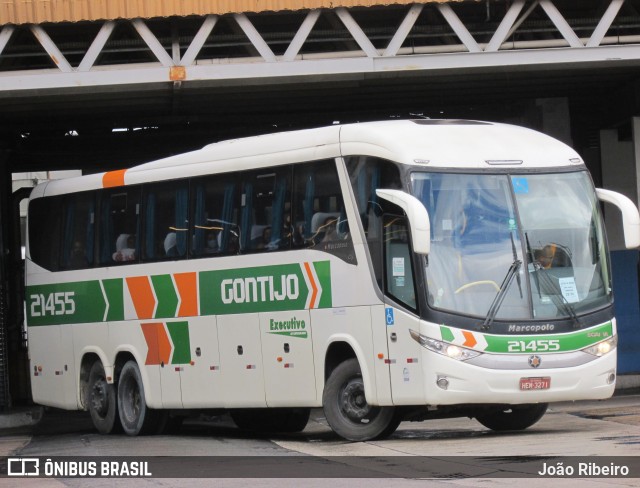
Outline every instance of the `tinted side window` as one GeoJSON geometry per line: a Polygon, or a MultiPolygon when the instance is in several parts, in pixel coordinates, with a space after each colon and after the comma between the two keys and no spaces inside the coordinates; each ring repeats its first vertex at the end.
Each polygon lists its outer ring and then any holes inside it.
{"type": "Polygon", "coordinates": [[[238,253],[240,231],[239,226],[240,200],[236,176],[232,174],[222,174],[209,177],[194,179],[192,183],[192,225],[190,233],[193,237],[191,247],[193,256],[199,257],[234,254],[238,253]]]}
{"type": "Polygon", "coordinates": [[[99,222],[100,235],[99,240],[99,264],[107,266],[117,264],[137,262],[140,254],[139,242],[140,228],[140,187],[121,187],[116,189],[102,192],[100,199],[99,222]]]}
{"type": "Polygon", "coordinates": [[[144,233],[143,259],[148,261],[185,258],[187,254],[189,235],[189,227],[188,216],[189,212],[188,181],[173,181],[168,183],[150,184],[144,187],[144,233]]]}
{"type": "Polygon", "coordinates": [[[63,224],[62,229],[62,246],[60,256],[60,269],[81,269],[89,267],[93,264],[94,256],[95,204],[94,193],[80,193],[66,195],[63,200],[62,213],[63,224]]]}
{"type": "Polygon", "coordinates": [[[408,226],[405,218],[392,215],[385,215],[384,224],[384,240],[385,278],[385,293],[415,311],[417,306],[410,247],[408,226]]]}
{"type": "Polygon", "coordinates": [[[241,216],[240,243],[242,252],[285,250],[290,248],[291,232],[291,170],[289,166],[245,173],[243,180],[241,199],[241,216]]]}
{"type": "Polygon", "coordinates": [[[57,271],[59,262],[61,233],[61,217],[60,208],[62,201],[62,197],[37,198],[29,202],[28,212],[29,246],[31,259],[38,265],[50,271],[57,271]]]}
{"type": "Polygon", "coordinates": [[[324,160],[296,166],[294,178],[292,243],[294,248],[312,248],[331,253],[352,264],[356,262],[341,190],[334,160],[324,160]]]}
{"type": "Polygon", "coordinates": [[[393,189],[402,189],[399,171],[396,165],[390,162],[375,158],[363,156],[353,156],[346,159],[347,166],[361,221],[366,237],[378,285],[382,288],[383,271],[381,254],[382,248],[382,218],[383,211],[396,211],[396,208],[376,195],[375,190],[380,188],[393,189]]]}

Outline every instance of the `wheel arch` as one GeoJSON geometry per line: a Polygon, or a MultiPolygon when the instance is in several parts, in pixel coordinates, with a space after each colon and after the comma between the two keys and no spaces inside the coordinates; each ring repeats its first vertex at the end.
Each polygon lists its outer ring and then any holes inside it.
{"type": "Polygon", "coordinates": [[[85,401],[86,389],[88,385],[90,371],[93,364],[97,361],[101,361],[108,379],[110,375],[111,368],[108,367],[108,363],[105,355],[102,350],[94,348],[88,348],[82,351],[78,371],[78,388],[77,392],[78,396],[78,403],[82,408],[83,410],[87,410],[87,405],[85,405],[85,401]]]}
{"type": "Polygon", "coordinates": [[[330,336],[324,356],[324,364],[323,387],[330,375],[337,366],[346,360],[354,358],[358,361],[362,375],[366,398],[368,403],[372,405],[377,405],[377,391],[372,373],[373,365],[367,362],[365,354],[360,345],[350,336],[342,334],[330,336]]]}
{"type": "Polygon", "coordinates": [[[117,382],[123,367],[129,360],[134,361],[138,366],[143,384],[146,404],[151,408],[162,408],[162,404],[160,386],[159,370],[160,366],[155,366],[151,368],[146,367],[144,359],[140,358],[136,350],[128,347],[123,347],[117,351],[114,363],[114,382],[117,382]],[[148,371],[153,368],[155,368],[155,371],[148,371]]]}

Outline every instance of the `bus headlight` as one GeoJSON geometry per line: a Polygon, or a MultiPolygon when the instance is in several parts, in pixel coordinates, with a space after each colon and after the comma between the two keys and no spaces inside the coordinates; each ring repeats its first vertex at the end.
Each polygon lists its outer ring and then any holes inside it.
{"type": "Polygon", "coordinates": [[[618,339],[617,335],[613,335],[613,336],[589,347],[582,349],[582,351],[592,355],[600,357],[608,353],[614,349],[617,345],[618,339]]]}
{"type": "Polygon", "coordinates": [[[431,338],[423,335],[413,330],[410,330],[411,337],[423,346],[429,350],[456,360],[464,361],[478,356],[483,353],[477,351],[452,344],[431,338]]]}

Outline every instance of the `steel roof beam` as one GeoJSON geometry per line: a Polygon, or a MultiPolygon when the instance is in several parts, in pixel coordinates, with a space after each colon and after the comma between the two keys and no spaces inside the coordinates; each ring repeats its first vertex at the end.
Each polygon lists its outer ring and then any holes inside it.
{"type": "Polygon", "coordinates": [[[102,26],[99,32],[86,53],[78,67],[78,71],[88,71],[92,68],[107,42],[115,26],[115,21],[107,21],[102,26]]]}
{"type": "Polygon", "coordinates": [[[438,4],[437,7],[440,12],[463,44],[465,45],[469,52],[480,52],[481,50],[479,46],[473,37],[455,13],[449,4],[438,4]]]}
{"type": "Polygon", "coordinates": [[[208,15],[203,22],[197,33],[193,39],[179,63],[182,66],[189,66],[193,64],[197,56],[201,50],[216,24],[219,17],[216,15],[208,15]]]}
{"type": "Polygon", "coordinates": [[[424,7],[424,4],[416,4],[412,5],[384,52],[382,56],[395,56],[406,39],[422,11],[424,7]]]}
{"type": "Polygon", "coordinates": [[[0,31],[0,53],[1,55],[5,47],[9,41],[12,35],[15,30],[14,26],[10,25],[7,25],[3,27],[2,31],[0,31]]]}
{"type": "Polygon", "coordinates": [[[318,9],[309,11],[302,24],[296,33],[293,39],[289,45],[283,57],[283,61],[293,61],[298,54],[316,23],[320,15],[321,11],[318,9]]]}
{"type": "MultiPolygon", "coordinates": [[[[527,69],[532,66],[551,68],[600,64],[609,66],[640,65],[640,51],[633,45],[577,49],[567,47],[562,48],[527,50],[506,50],[479,54],[475,53],[424,54],[411,56],[411,72],[460,69],[484,69],[498,67],[509,67],[513,69],[527,69]]],[[[271,80],[276,83],[301,77],[312,79],[319,77],[325,79],[329,76],[352,76],[362,77],[407,71],[407,56],[390,57],[350,57],[339,59],[307,59],[302,62],[217,64],[198,64],[187,68],[187,80],[224,84],[230,81],[237,85],[252,80],[271,80]]],[[[28,72],[12,72],[0,77],[0,96],[11,96],[11,92],[34,89],[93,88],[116,87],[126,85],[159,84],[168,82],[167,71],[160,63],[145,63],[141,65],[129,66],[124,71],[121,66],[96,69],[86,72],[55,73],[51,70],[28,72]]]]}
{"type": "Polygon", "coordinates": [[[552,2],[551,0],[539,0],[540,5],[566,41],[568,42],[571,47],[578,48],[584,47],[584,45],[552,2]]]}
{"type": "Polygon", "coordinates": [[[54,64],[63,72],[71,72],[73,69],[65,57],[42,27],[38,25],[31,25],[30,28],[37,40],[49,55],[54,64]]]}
{"type": "Polygon", "coordinates": [[[173,60],[158,40],[157,38],[150,30],[142,19],[133,19],[132,22],[133,26],[161,64],[166,67],[170,67],[174,66],[173,60]]]}
{"type": "Polygon", "coordinates": [[[525,0],[515,0],[505,15],[498,28],[492,37],[485,49],[486,52],[498,51],[500,47],[508,37],[521,11],[525,4],[525,0]]]}
{"type": "Polygon", "coordinates": [[[268,45],[245,14],[241,13],[237,14],[234,14],[234,18],[251,43],[266,62],[272,63],[277,61],[276,56],[268,45]]]}
{"type": "Polygon", "coordinates": [[[342,7],[335,9],[336,13],[354,39],[367,56],[372,58],[379,56],[379,53],[361,28],[356,22],[346,8],[342,7]]]}
{"type": "Polygon", "coordinates": [[[597,26],[587,44],[587,47],[594,47],[599,46],[607,32],[611,26],[625,0],[612,0],[609,6],[597,26]]]}

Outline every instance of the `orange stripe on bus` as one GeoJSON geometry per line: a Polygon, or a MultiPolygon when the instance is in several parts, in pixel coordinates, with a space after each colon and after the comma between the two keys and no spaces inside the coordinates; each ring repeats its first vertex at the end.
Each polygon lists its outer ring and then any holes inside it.
{"type": "Polygon", "coordinates": [[[143,323],[141,326],[148,348],[148,350],[145,365],[150,365],[169,364],[172,348],[171,343],[168,337],[163,323],[143,323]]]}
{"type": "Polygon", "coordinates": [[[178,312],[179,317],[195,316],[198,315],[197,290],[197,276],[195,272],[188,273],[184,273],[174,274],[174,278],[181,300],[178,312]]]}
{"type": "Polygon", "coordinates": [[[141,277],[132,277],[126,278],[127,285],[136,311],[137,317],[140,319],[146,319],[153,318],[156,302],[151,286],[150,282],[148,277],[143,276],[141,277]]]}
{"type": "Polygon", "coordinates": [[[318,288],[315,282],[309,263],[305,262],[304,265],[311,284],[312,290],[312,295],[311,300],[309,306],[309,308],[315,308],[315,302],[317,298],[318,292],[318,288]]]}
{"type": "Polygon", "coordinates": [[[119,170],[111,171],[104,173],[102,181],[103,185],[103,188],[107,188],[121,186],[125,186],[125,181],[124,177],[127,170],[123,169],[124,170],[119,170]]]}
{"type": "Polygon", "coordinates": [[[472,348],[473,347],[477,344],[477,341],[473,333],[465,331],[462,331],[464,338],[465,336],[465,341],[463,344],[463,346],[472,348]]]}

